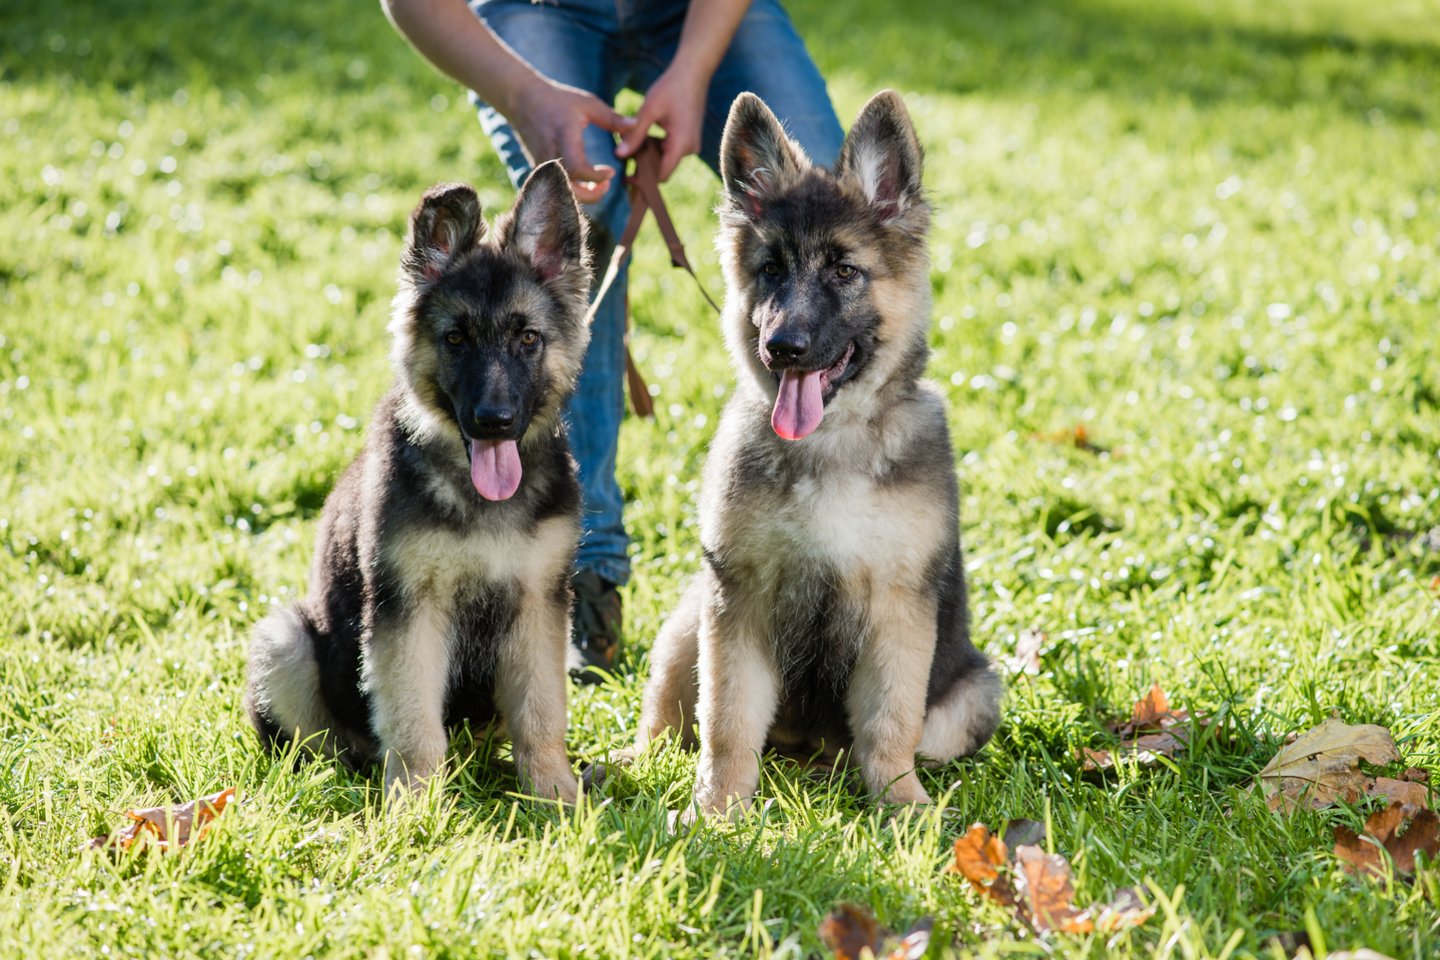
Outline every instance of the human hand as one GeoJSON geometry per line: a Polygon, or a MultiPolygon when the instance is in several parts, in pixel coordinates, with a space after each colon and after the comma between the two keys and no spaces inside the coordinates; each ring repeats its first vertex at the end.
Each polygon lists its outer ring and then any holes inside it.
{"type": "Polygon", "coordinates": [[[622,159],[630,157],[642,144],[651,126],[658,125],[664,130],[659,178],[662,182],[668,179],[682,158],[697,153],[700,147],[708,79],[673,61],[649,89],[635,118],[634,126],[624,133],[615,154],[622,159]]]}
{"type": "Polygon", "coordinates": [[[609,164],[591,163],[584,150],[583,133],[588,125],[593,124],[613,133],[626,134],[637,126],[637,119],[621,115],[597,97],[585,91],[544,78],[539,78],[520,92],[512,108],[503,112],[514,128],[529,159],[535,164],[556,158],[561,159],[570,178],[575,195],[582,203],[591,203],[603,198],[616,171],[609,164]]]}

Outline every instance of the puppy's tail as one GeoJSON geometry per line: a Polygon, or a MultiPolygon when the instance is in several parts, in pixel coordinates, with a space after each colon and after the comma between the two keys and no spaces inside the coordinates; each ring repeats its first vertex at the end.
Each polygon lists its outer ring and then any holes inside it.
{"type": "Polygon", "coordinates": [[[352,765],[361,760],[345,749],[343,730],[327,706],[321,689],[313,628],[301,611],[292,605],[277,609],[254,627],[251,640],[244,705],[262,743],[273,752],[280,753],[297,740],[307,752],[318,755],[339,757],[352,765]]]}
{"type": "Polygon", "coordinates": [[[990,740],[999,724],[1002,689],[1000,680],[983,656],[977,656],[977,662],[941,699],[931,705],[926,714],[922,738],[917,753],[932,763],[944,763],[957,757],[974,754],[990,740]]]}

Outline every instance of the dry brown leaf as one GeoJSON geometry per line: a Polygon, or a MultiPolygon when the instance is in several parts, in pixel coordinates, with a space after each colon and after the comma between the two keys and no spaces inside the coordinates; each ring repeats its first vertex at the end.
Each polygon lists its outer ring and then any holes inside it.
{"type": "Polygon", "coordinates": [[[867,956],[879,960],[919,960],[928,949],[933,922],[928,918],[919,920],[902,938],[882,927],[868,909],[851,904],[842,904],[826,916],[820,925],[819,936],[837,960],[861,960],[867,956]]]}
{"type": "Polygon", "coordinates": [[[1377,725],[1348,725],[1333,716],[1280,749],[1256,778],[1272,810],[1292,810],[1301,803],[1312,809],[1319,809],[1341,800],[1353,802],[1365,794],[1369,779],[1359,769],[1360,760],[1376,765],[1396,762],[1401,758],[1389,730],[1377,725]]]}
{"type": "Polygon", "coordinates": [[[127,849],[139,839],[148,838],[151,843],[163,849],[178,849],[204,834],[210,822],[221,813],[235,796],[235,787],[230,787],[215,794],[195,800],[183,805],[132,810],[125,812],[132,822],[119,832],[95,837],[86,846],[90,848],[110,848],[127,849]]]}
{"type": "Polygon", "coordinates": [[[1400,779],[1408,782],[1423,783],[1429,784],[1430,779],[1430,775],[1428,770],[1420,768],[1411,767],[1402,772],[1400,779]]]}
{"type": "Polygon", "coordinates": [[[1039,844],[1018,842],[1032,837],[1043,843],[1045,828],[1040,822],[1020,819],[1008,824],[1005,838],[1016,840],[1013,858],[1008,857],[1006,841],[992,835],[984,824],[976,823],[955,843],[955,861],[945,871],[963,875],[978,891],[1004,906],[1013,906],[1018,917],[1039,932],[1087,933],[1097,929],[1107,933],[1139,925],[1153,915],[1155,909],[1144,905],[1134,887],[1120,890],[1113,901],[1078,911],[1073,904],[1074,892],[1069,861],[1060,854],[1046,854],[1039,844]]]}
{"type": "Polygon", "coordinates": [[[1170,716],[1171,712],[1168,698],[1159,684],[1155,683],[1145,696],[1133,705],[1130,725],[1134,730],[1147,726],[1158,726],[1163,718],[1170,716]]]}
{"type": "Polygon", "coordinates": [[[985,893],[1003,905],[1012,905],[1015,901],[1014,891],[1008,879],[1000,875],[999,869],[1007,865],[1008,851],[1003,839],[991,835],[989,829],[984,824],[976,823],[970,827],[966,833],[955,841],[954,850],[955,861],[945,871],[959,873],[966,878],[977,892],[985,893]]]}
{"type": "Polygon", "coordinates": [[[1378,777],[1367,785],[1366,794],[1373,797],[1383,797],[1394,803],[1422,807],[1428,805],[1429,791],[1425,784],[1409,780],[1378,777]]]}
{"type": "Polygon", "coordinates": [[[1017,639],[1014,655],[1004,658],[1004,664],[1011,673],[1035,676],[1041,672],[1040,653],[1046,640],[1046,633],[1033,629],[1028,629],[1021,632],[1017,639]]]}
{"type": "Polygon", "coordinates": [[[1185,747],[1186,741],[1172,732],[1143,735],[1110,749],[1082,748],[1082,771],[1106,770],[1113,768],[1120,757],[1132,758],[1142,766],[1156,765],[1160,756],[1173,758],[1185,747]]]}
{"type": "Polygon", "coordinates": [[[1432,861],[1440,852],[1440,818],[1433,809],[1393,803],[1367,818],[1362,836],[1344,825],[1335,828],[1335,855],[1355,871],[1381,877],[1385,874],[1383,850],[1388,853],[1396,874],[1413,875],[1417,855],[1422,853],[1432,861]]]}
{"type": "Polygon", "coordinates": [[[1106,725],[1108,729],[1123,738],[1131,738],[1143,732],[1164,732],[1179,724],[1186,723],[1192,720],[1187,709],[1172,710],[1163,688],[1157,683],[1138,701],[1133,706],[1129,720],[1122,722],[1112,722],[1106,725]]]}
{"type": "Polygon", "coordinates": [[[1087,933],[1093,931],[1094,923],[1084,912],[1076,909],[1072,904],[1074,893],[1070,866],[1066,858],[1058,854],[1047,854],[1038,846],[1026,845],[1018,848],[1015,853],[1022,902],[1027,908],[1037,930],[1044,931],[1052,930],[1068,933],[1087,933]]]}
{"type": "Polygon", "coordinates": [[[1172,708],[1162,687],[1157,683],[1134,705],[1128,720],[1108,722],[1105,727],[1122,738],[1122,742],[1114,748],[1081,748],[1082,771],[1089,772],[1112,769],[1121,758],[1129,758],[1143,766],[1155,766],[1161,757],[1175,757],[1189,744],[1193,719],[1188,710],[1172,708]]]}
{"type": "Polygon", "coordinates": [[[1077,424],[1073,429],[1033,434],[1035,438],[1046,442],[1064,445],[1071,445],[1079,450],[1097,455],[1102,455],[1110,453],[1110,448],[1095,443],[1089,436],[1087,427],[1083,424],[1077,424]]]}
{"type": "Polygon", "coordinates": [[[1096,915],[1096,908],[1092,906],[1088,912],[1095,914],[1095,925],[1098,930],[1105,933],[1112,933],[1119,930],[1141,925],[1155,913],[1156,906],[1147,906],[1142,902],[1137,889],[1127,887],[1118,891],[1114,900],[1101,906],[1096,915]]]}

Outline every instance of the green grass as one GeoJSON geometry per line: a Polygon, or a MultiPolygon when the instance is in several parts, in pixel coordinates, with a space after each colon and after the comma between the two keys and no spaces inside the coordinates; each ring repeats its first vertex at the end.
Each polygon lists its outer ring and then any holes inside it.
{"type": "MultiPolygon", "coordinates": [[[[384,326],[405,217],[425,186],[447,178],[476,182],[489,209],[509,205],[509,189],[461,94],[411,54],[372,4],[17,2],[0,12],[0,456],[0,871],[0,954],[7,956],[800,956],[818,953],[817,922],[839,900],[863,902],[893,927],[930,914],[952,954],[1146,957],[1283,956],[1270,937],[1307,929],[1330,950],[1368,946],[1399,959],[1440,954],[1440,871],[1391,885],[1352,879],[1329,853],[1335,823],[1359,824],[1364,808],[1276,817],[1244,789],[1284,735],[1330,715],[1389,725],[1409,763],[1440,772],[1440,536],[1418,537],[1440,526],[1440,201],[1440,9],[1428,0],[1251,4],[1238,0],[790,4],[847,120],[876,88],[903,89],[928,151],[937,301],[932,376],[946,387],[958,449],[976,638],[1002,656],[1026,628],[1048,634],[1041,675],[1011,679],[1002,730],[979,758],[925,774],[942,805],[893,818],[852,794],[850,780],[766,765],[763,817],[672,837],[664,816],[689,794],[694,758],[662,752],[574,812],[518,800],[504,753],[456,743],[454,779],[403,815],[380,815],[374,783],[317,763],[297,769],[261,756],[238,706],[248,625],[301,586],[320,505],[388,380],[384,326]],[[1144,928],[1116,937],[1035,938],[939,870],[963,826],[1013,817],[1048,819],[1052,846],[1075,861],[1080,904],[1141,883],[1163,907],[1144,928]],[[1223,736],[1166,766],[1085,780],[1073,753],[1156,680],[1184,707],[1223,717],[1223,736]],[[181,801],[234,784],[245,800],[183,855],[109,858],[75,851],[129,807],[181,801]],[[1081,424],[1108,456],[1043,439],[1081,424]]],[[[571,696],[571,747],[577,759],[600,756],[631,738],[649,642],[696,562],[695,480],[731,375],[709,310],[648,235],[633,280],[637,356],[658,392],[656,421],[626,423],[622,467],[637,573],[627,592],[630,665],[615,685],[571,696]]],[[[667,194],[710,289],[721,286],[710,241],[715,179],[690,160],[667,194]]]]}

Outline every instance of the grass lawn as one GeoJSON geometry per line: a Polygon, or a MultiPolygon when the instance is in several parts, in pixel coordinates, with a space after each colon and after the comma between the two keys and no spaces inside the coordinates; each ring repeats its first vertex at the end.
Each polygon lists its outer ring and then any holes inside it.
{"type": "MultiPolygon", "coordinates": [[[[1359,826],[1370,806],[1275,815],[1246,786],[1285,737],[1331,715],[1390,727],[1408,764],[1440,773],[1440,10],[1432,0],[900,2],[794,0],[790,4],[847,122],[875,89],[902,89],[928,151],[936,307],[931,375],[946,388],[957,446],[975,637],[999,658],[1029,629],[1046,634],[1039,675],[1011,676],[1001,731],[979,757],[924,774],[936,806],[895,816],[853,795],[847,779],[766,763],[763,816],[671,836],[664,819],[690,792],[694,758],[662,751],[573,812],[521,800],[504,751],[456,742],[454,779],[400,815],[381,815],[375,784],[320,763],[294,770],[261,754],[239,707],[246,635],[254,620],[301,588],[320,506],[388,381],[385,322],[406,215],[428,184],[471,180],[491,210],[510,204],[504,176],[459,90],[424,66],[370,3],[8,1],[0,15],[0,607],[0,956],[804,957],[822,952],[816,925],[836,902],[863,903],[894,928],[935,917],[937,956],[1288,957],[1275,935],[1308,931],[1315,954],[1367,946],[1396,959],[1440,956],[1440,868],[1394,884],[1351,877],[1331,853],[1335,825],[1359,826]],[[1080,905],[1138,885],[1160,911],[1142,928],[1115,936],[1037,936],[941,870],[967,824],[1045,819],[1051,847],[1072,860],[1080,905]],[[1103,725],[1157,681],[1179,705],[1219,719],[1219,733],[1169,763],[1083,776],[1075,751],[1107,742],[1103,725]],[[77,854],[85,839],[120,826],[123,810],[185,800],[234,785],[244,800],[182,855],[77,854]],[[1080,425],[1103,452],[1064,442],[1080,425]]],[[[626,592],[629,662],[616,684],[572,692],[570,742],[576,758],[599,757],[632,737],[649,643],[698,560],[694,507],[698,470],[732,376],[709,310],[648,232],[632,282],[637,356],[658,394],[655,421],[626,423],[621,457],[637,571],[626,592]]],[[[687,160],[667,194],[707,285],[718,292],[709,171],[687,160]]]]}

